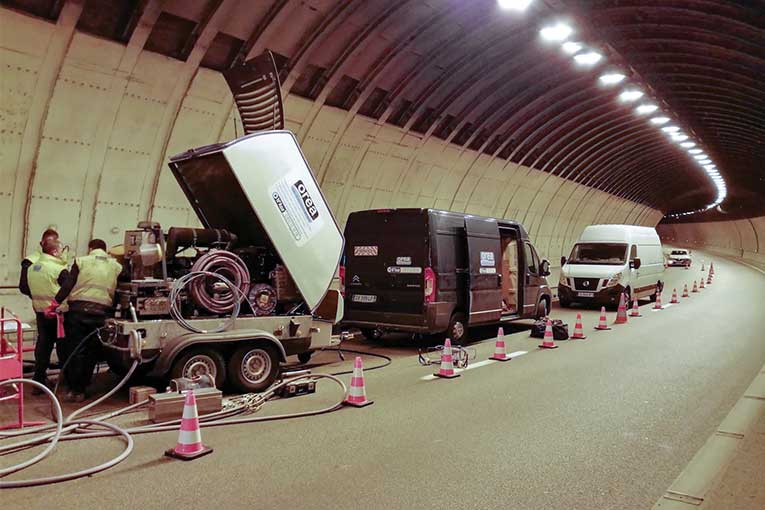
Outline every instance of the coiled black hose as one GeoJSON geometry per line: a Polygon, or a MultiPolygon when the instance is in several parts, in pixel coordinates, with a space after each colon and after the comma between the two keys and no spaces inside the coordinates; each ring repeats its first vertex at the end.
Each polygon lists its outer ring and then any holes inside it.
{"type": "Polygon", "coordinates": [[[195,273],[215,273],[224,277],[241,291],[237,292],[227,286],[216,287],[217,282],[213,282],[208,278],[198,278],[189,282],[189,294],[197,305],[213,313],[220,314],[230,313],[248,294],[250,283],[250,272],[240,257],[231,252],[223,250],[213,250],[201,256],[194,264],[191,271],[195,273]]]}

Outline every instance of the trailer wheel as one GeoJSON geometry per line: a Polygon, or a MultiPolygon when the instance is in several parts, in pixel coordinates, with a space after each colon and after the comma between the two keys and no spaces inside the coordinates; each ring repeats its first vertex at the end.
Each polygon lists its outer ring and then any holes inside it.
{"type": "Polygon", "coordinates": [[[264,344],[249,344],[239,348],[233,353],[228,362],[229,383],[238,390],[244,393],[261,392],[273,384],[278,374],[280,360],[277,352],[272,346],[264,344]]]}
{"type": "Polygon", "coordinates": [[[300,363],[305,364],[309,362],[312,356],[312,352],[311,351],[307,351],[305,352],[299,353],[297,356],[300,363]]]}
{"type": "Polygon", "coordinates": [[[171,378],[192,378],[207,374],[214,379],[216,388],[221,388],[225,381],[226,377],[226,368],[224,359],[220,352],[213,347],[209,346],[192,347],[181,353],[175,360],[170,371],[171,378]]]}
{"type": "Polygon", "coordinates": [[[368,340],[373,341],[377,341],[381,339],[384,333],[384,331],[380,328],[362,328],[360,331],[364,337],[368,340]]]}

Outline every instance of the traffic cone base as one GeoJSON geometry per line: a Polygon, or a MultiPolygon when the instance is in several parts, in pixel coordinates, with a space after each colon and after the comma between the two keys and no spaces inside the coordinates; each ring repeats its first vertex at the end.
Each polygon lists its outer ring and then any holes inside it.
{"type": "Polygon", "coordinates": [[[676,289],[673,289],[673,292],[670,303],[673,304],[677,304],[678,302],[676,289]]]}
{"type": "Polygon", "coordinates": [[[372,404],[373,402],[366,397],[362,360],[360,356],[357,356],[354,361],[354,367],[349,392],[342,404],[355,407],[364,407],[372,404]]]}
{"type": "Polygon", "coordinates": [[[442,374],[440,371],[433,374],[433,375],[437,377],[449,379],[459,377],[462,375],[453,371],[449,374],[442,374]]]}
{"type": "Polygon", "coordinates": [[[497,361],[509,361],[513,359],[506,354],[500,356],[496,354],[493,354],[489,359],[497,361]]]}
{"type": "Polygon", "coordinates": [[[182,460],[192,460],[208,454],[212,453],[213,449],[204,445],[201,440],[201,436],[195,397],[193,390],[187,390],[180,427],[178,440],[175,448],[165,451],[165,455],[174,458],[182,460]]]}

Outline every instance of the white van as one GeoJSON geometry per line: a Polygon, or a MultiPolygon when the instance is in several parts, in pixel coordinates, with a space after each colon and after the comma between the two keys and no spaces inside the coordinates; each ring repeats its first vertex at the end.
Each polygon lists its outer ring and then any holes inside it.
{"type": "Polygon", "coordinates": [[[655,228],[628,225],[592,225],[585,228],[579,240],[574,246],[568,259],[562,257],[558,293],[561,306],[568,307],[572,302],[587,303],[596,303],[604,305],[618,304],[621,292],[626,292],[630,299],[634,297],[655,300],[657,291],[663,289],[664,259],[660,240],[655,228]]]}

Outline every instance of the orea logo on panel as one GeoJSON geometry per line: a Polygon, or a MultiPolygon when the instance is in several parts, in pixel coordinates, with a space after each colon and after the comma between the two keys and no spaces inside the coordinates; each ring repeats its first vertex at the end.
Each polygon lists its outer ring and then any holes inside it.
{"type": "Polygon", "coordinates": [[[314,221],[318,218],[319,214],[318,210],[307,189],[305,185],[302,180],[297,180],[293,185],[297,193],[303,204],[310,221],[314,221]]]}

